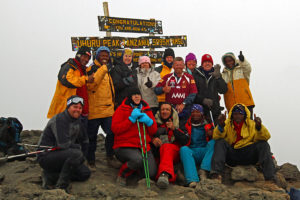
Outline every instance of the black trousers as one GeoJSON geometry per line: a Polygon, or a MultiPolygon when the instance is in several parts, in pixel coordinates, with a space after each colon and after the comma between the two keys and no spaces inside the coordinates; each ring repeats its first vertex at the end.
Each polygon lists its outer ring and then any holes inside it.
{"type": "Polygon", "coordinates": [[[274,178],[275,171],[275,167],[270,150],[270,147],[267,141],[260,141],[255,143],[239,149],[235,149],[230,145],[223,139],[218,139],[220,140],[216,140],[214,152],[212,159],[212,171],[219,173],[222,173],[226,163],[231,166],[242,165],[247,165],[259,163],[261,165],[264,176],[266,180],[270,180],[270,179],[274,178]]]}
{"type": "Polygon", "coordinates": [[[84,160],[84,157],[80,149],[76,149],[68,148],[70,149],[62,150],[58,150],[50,152],[38,158],[38,161],[41,167],[47,172],[60,174],[62,170],[62,169],[66,164],[70,166],[70,179],[73,181],[83,181],[87,180],[90,176],[91,173],[88,167],[83,164],[84,160]]]}
{"type": "MultiPolygon", "coordinates": [[[[142,174],[141,172],[142,177],[145,177],[144,170],[143,160],[141,150],[138,148],[120,147],[122,148],[119,148],[115,149],[115,154],[118,160],[119,160],[123,163],[127,162],[128,169],[129,168],[133,170],[139,170],[143,169],[142,174]]],[[[147,154],[148,158],[149,172],[149,177],[153,179],[155,178],[157,170],[157,166],[153,155],[151,151],[148,151],[147,154]]]]}

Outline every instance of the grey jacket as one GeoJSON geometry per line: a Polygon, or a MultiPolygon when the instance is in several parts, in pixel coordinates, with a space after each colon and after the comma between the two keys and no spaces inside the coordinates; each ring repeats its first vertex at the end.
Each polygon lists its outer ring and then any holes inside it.
{"type": "Polygon", "coordinates": [[[160,74],[153,69],[155,68],[151,67],[147,72],[143,72],[140,67],[137,69],[138,87],[141,93],[143,99],[148,103],[150,107],[158,107],[158,102],[156,94],[154,93],[154,89],[156,85],[157,85],[161,78],[160,79],[160,74]],[[148,88],[145,84],[148,80],[148,76],[152,83],[152,87],[150,88],[148,88]]]}

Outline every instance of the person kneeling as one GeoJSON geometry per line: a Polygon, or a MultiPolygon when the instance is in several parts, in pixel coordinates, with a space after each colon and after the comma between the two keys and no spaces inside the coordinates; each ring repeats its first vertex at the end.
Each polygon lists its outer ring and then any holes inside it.
{"type": "Polygon", "coordinates": [[[191,141],[189,146],[184,146],[180,148],[180,157],[183,164],[184,169],[184,173],[186,180],[188,186],[193,188],[196,187],[196,183],[199,182],[199,179],[196,166],[200,164],[200,176],[201,180],[206,179],[206,173],[211,170],[211,161],[214,150],[215,139],[211,141],[212,131],[210,127],[208,127],[212,125],[207,123],[204,116],[203,107],[198,104],[193,104],[192,109],[191,117],[188,121],[186,126],[191,127],[187,130],[191,130],[191,141]]]}
{"type": "Polygon", "coordinates": [[[80,117],[84,103],[83,98],[74,95],[67,99],[67,107],[65,111],[56,115],[50,119],[40,138],[39,146],[47,146],[56,147],[57,150],[45,152],[38,154],[38,161],[43,170],[42,174],[43,184],[43,188],[48,189],[55,185],[57,188],[67,190],[70,181],[84,181],[88,179],[91,173],[87,166],[84,165],[85,156],[87,151],[88,143],[88,137],[85,129],[81,122],[80,117]]]}
{"type": "Polygon", "coordinates": [[[115,112],[112,118],[112,130],[115,135],[114,140],[114,147],[116,158],[123,163],[118,174],[117,182],[122,186],[126,186],[126,179],[135,172],[140,173],[142,179],[144,173],[140,171],[144,168],[146,180],[149,172],[149,178],[154,178],[156,173],[157,168],[154,157],[150,149],[151,136],[157,132],[157,126],[152,111],[148,104],[142,99],[139,89],[133,87],[128,90],[129,96],[124,99],[122,103],[115,112]],[[147,159],[148,161],[148,167],[147,164],[147,159]],[[144,162],[146,166],[144,167],[144,162]]]}
{"type": "Polygon", "coordinates": [[[250,118],[250,112],[247,107],[242,104],[235,104],[230,111],[227,120],[226,115],[222,114],[219,117],[219,125],[214,130],[213,139],[216,139],[215,150],[212,160],[212,172],[214,173],[214,177],[220,181],[222,178],[220,174],[223,172],[225,163],[231,166],[242,165],[247,165],[259,163],[261,165],[263,174],[266,180],[275,180],[275,167],[270,150],[270,147],[267,141],[270,137],[270,133],[262,123],[260,118],[255,116],[253,121],[250,118]]]}

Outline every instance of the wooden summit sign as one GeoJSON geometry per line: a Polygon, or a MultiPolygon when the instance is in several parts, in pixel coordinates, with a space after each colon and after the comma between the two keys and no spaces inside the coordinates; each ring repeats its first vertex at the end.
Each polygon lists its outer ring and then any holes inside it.
{"type": "Polygon", "coordinates": [[[135,38],[119,37],[109,37],[105,38],[95,37],[71,37],[72,49],[73,51],[77,51],[81,46],[87,46],[95,50],[101,46],[105,46],[111,49],[122,49],[126,48],[139,49],[151,48],[174,47],[186,47],[187,45],[187,36],[185,35],[182,35],[178,36],[148,36],[135,38]]]}
{"type": "MultiPolygon", "coordinates": [[[[134,62],[138,63],[138,60],[140,56],[146,56],[150,57],[151,63],[153,64],[157,64],[162,62],[162,59],[164,51],[134,51],[133,56],[133,62],[134,62]]],[[[122,53],[122,50],[118,50],[116,51],[111,51],[111,56],[117,58],[121,57],[122,53]]]]}
{"type": "Polygon", "coordinates": [[[121,18],[102,16],[98,16],[99,29],[100,31],[119,32],[124,32],[145,33],[163,34],[162,27],[162,21],[156,20],[133,19],[129,18],[121,18]]]}

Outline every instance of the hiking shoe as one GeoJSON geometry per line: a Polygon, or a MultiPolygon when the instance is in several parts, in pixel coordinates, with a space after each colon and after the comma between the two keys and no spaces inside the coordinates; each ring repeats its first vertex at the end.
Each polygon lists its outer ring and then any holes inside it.
{"type": "Polygon", "coordinates": [[[107,164],[108,166],[113,168],[116,169],[120,169],[122,165],[122,163],[113,156],[108,156],[107,159],[107,164]]]}
{"type": "Polygon", "coordinates": [[[88,162],[87,166],[91,172],[95,172],[96,171],[96,167],[95,162],[88,162]]]}
{"type": "Polygon", "coordinates": [[[198,171],[200,177],[200,181],[208,179],[207,178],[207,172],[205,170],[201,169],[198,171]]]}
{"type": "Polygon", "coordinates": [[[222,176],[220,174],[216,173],[212,173],[210,176],[210,178],[216,181],[216,182],[221,184],[222,182],[222,176]]]}
{"type": "Polygon", "coordinates": [[[117,176],[116,183],[120,186],[125,187],[126,185],[126,178],[121,176],[117,176]]]}
{"type": "Polygon", "coordinates": [[[55,184],[58,178],[58,174],[56,173],[51,173],[44,170],[43,169],[41,177],[42,179],[42,188],[45,189],[53,189],[55,188],[55,184]]]}
{"type": "Polygon", "coordinates": [[[159,177],[157,181],[157,185],[160,189],[164,189],[168,188],[169,182],[169,176],[167,174],[163,173],[159,176],[159,177]]]}
{"type": "Polygon", "coordinates": [[[195,188],[197,184],[197,182],[190,182],[188,186],[191,188],[195,188]]]}

